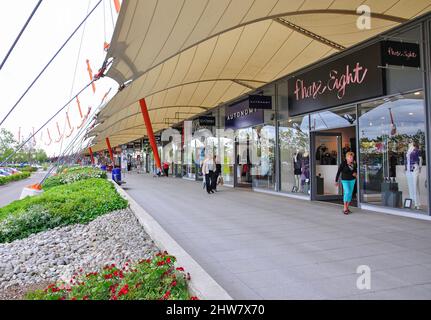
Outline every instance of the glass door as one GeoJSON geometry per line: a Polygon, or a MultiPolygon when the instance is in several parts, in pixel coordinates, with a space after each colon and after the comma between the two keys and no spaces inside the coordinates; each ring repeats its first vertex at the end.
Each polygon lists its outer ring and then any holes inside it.
{"type": "Polygon", "coordinates": [[[235,145],[235,187],[252,187],[251,162],[252,153],[251,149],[252,145],[252,131],[251,127],[246,129],[239,129],[236,136],[235,145]]]}
{"type": "Polygon", "coordinates": [[[312,174],[313,178],[312,189],[313,200],[319,200],[323,201],[334,200],[342,200],[342,190],[334,184],[338,168],[342,160],[341,158],[342,152],[342,134],[334,132],[315,132],[312,136],[312,147],[314,162],[312,174]]]}

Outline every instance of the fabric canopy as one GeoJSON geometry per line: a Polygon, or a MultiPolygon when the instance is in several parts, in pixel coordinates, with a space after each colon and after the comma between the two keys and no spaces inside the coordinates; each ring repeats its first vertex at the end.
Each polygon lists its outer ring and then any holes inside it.
{"type": "Polygon", "coordinates": [[[122,144],[147,135],[138,101],[142,98],[146,99],[154,131],[158,131],[239,96],[274,80],[376,35],[429,11],[431,7],[430,0],[318,0],[128,0],[123,3],[107,57],[114,59],[107,75],[121,84],[129,83],[123,90],[119,91],[98,116],[97,125],[89,134],[93,139],[94,151],[106,149],[105,137],[109,137],[112,146],[122,144]],[[368,5],[372,11],[372,24],[369,30],[357,29],[357,8],[361,5],[368,5]]]}

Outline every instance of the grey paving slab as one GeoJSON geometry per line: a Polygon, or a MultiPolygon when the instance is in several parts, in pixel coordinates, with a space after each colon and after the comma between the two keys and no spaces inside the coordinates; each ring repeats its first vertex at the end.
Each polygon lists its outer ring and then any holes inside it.
{"type": "Polygon", "coordinates": [[[407,298],[412,295],[417,296],[429,289],[431,264],[431,246],[424,244],[431,234],[431,222],[381,214],[375,214],[355,209],[354,214],[346,216],[341,213],[340,207],[329,204],[305,201],[230,188],[220,188],[220,192],[210,195],[203,191],[200,183],[174,178],[154,179],[147,175],[131,175],[127,176],[127,192],[168,231],[171,236],[235,299],[355,299],[375,299],[381,297],[407,298]],[[356,288],[356,268],[360,265],[367,265],[371,268],[373,289],[369,292],[364,292],[356,288]]]}

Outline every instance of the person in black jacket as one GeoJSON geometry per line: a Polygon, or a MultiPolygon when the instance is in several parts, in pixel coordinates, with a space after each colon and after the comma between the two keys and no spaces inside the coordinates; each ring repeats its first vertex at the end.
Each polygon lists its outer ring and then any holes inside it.
{"type": "Polygon", "coordinates": [[[217,161],[217,157],[215,155],[213,159],[215,166],[215,170],[213,174],[213,177],[211,181],[211,189],[216,191],[217,193],[217,184],[218,178],[221,173],[221,164],[217,161]]]}
{"type": "Polygon", "coordinates": [[[351,202],[355,184],[356,184],[357,169],[356,164],[354,160],[354,153],[349,151],[346,155],[346,160],[341,163],[338,170],[335,181],[336,181],[336,186],[339,186],[339,179],[341,174],[341,181],[343,188],[343,198],[344,206],[343,213],[347,215],[352,212],[349,209],[349,207],[351,202]]]}

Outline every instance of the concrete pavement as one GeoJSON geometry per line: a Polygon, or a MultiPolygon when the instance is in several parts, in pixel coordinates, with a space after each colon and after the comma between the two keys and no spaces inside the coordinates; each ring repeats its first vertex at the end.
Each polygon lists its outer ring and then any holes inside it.
{"type": "Polygon", "coordinates": [[[173,178],[154,178],[149,175],[127,174],[125,188],[127,193],[135,199],[234,299],[431,299],[431,222],[356,210],[353,215],[346,216],[341,213],[341,208],[330,204],[310,202],[230,188],[223,188],[216,194],[208,195],[199,183],[173,178]],[[358,273],[357,268],[362,265],[370,266],[371,272],[371,290],[361,290],[357,288],[358,273]]]}

